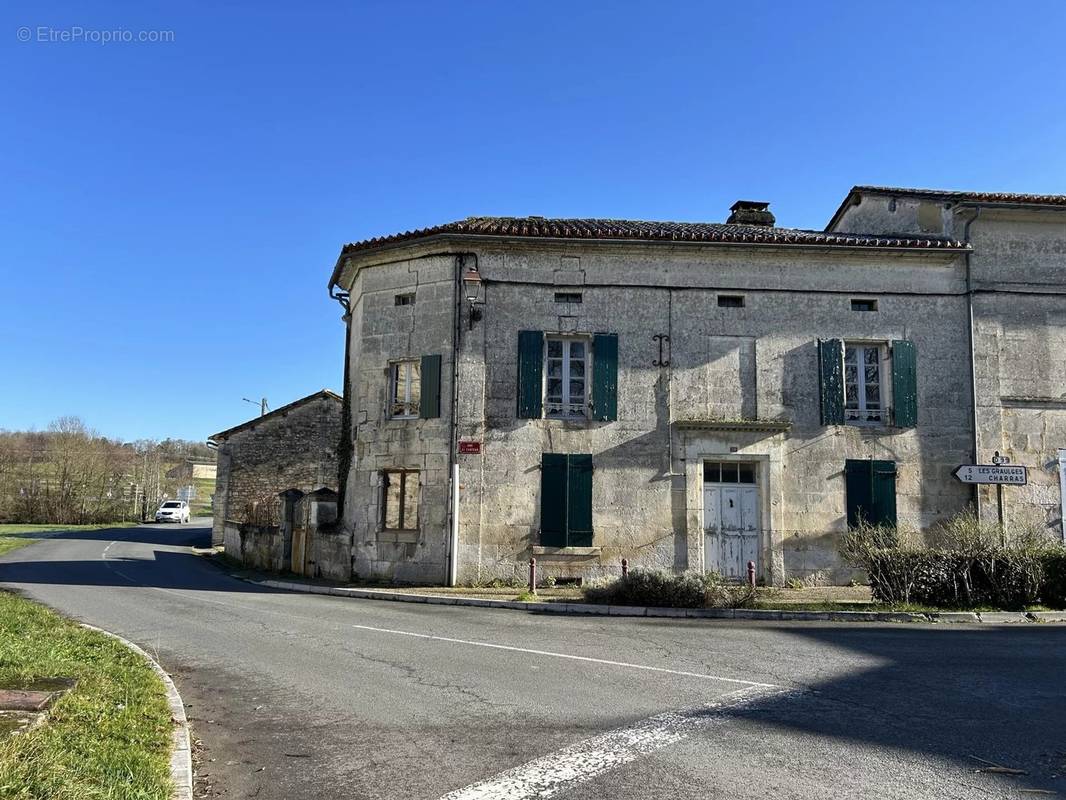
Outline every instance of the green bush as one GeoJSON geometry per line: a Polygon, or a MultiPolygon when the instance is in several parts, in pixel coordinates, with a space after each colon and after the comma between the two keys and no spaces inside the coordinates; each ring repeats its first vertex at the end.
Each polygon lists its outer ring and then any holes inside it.
{"type": "Polygon", "coordinates": [[[1061,550],[1050,545],[1044,532],[1036,528],[1022,528],[1005,535],[997,526],[977,521],[972,515],[959,515],[935,533],[936,546],[929,546],[912,532],[892,528],[861,526],[841,537],[840,549],[845,561],[867,571],[874,598],[887,603],[912,603],[942,607],[990,607],[1018,610],[1041,601],[1050,605],[1061,604],[1066,590],[1066,556],[1053,555],[1061,550]]]}
{"type": "Polygon", "coordinates": [[[585,598],[588,602],[618,605],[688,608],[719,607],[735,607],[749,604],[755,598],[748,586],[728,583],[715,573],[702,574],[691,572],[675,574],[659,570],[638,569],[631,570],[626,577],[587,586],[582,589],[585,598]]]}
{"type": "Polygon", "coordinates": [[[1043,558],[1044,580],[1041,590],[1041,600],[1044,605],[1061,609],[1066,608],[1066,548],[1058,547],[1045,553],[1043,558]]]}

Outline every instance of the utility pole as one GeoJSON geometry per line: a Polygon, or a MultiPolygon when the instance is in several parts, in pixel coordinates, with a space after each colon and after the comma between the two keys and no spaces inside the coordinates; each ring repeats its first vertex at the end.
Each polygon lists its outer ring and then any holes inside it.
{"type": "Polygon", "coordinates": [[[260,416],[264,416],[268,411],[268,407],[267,398],[263,397],[259,402],[254,401],[247,398],[242,398],[243,401],[256,405],[260,406],[260,416]]]}

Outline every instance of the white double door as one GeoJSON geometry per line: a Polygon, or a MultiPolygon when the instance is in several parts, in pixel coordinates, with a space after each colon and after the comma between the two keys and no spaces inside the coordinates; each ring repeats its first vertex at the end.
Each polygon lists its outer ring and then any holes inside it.
{"type": "Polygon", "coordinates": [[[758,490],[755,485],[720,483],[704,483],[705,567],[707,571],[715,571],[726,577],[746,578],[748,561],[755,562],[758,571],[758,559],[760,524],[758,490]]]}

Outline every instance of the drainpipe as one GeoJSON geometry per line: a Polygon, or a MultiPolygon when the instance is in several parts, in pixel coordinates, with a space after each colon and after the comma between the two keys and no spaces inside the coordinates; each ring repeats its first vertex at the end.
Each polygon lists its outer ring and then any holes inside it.
{"type": "Polygon", "coordinates": [[[449,537],[447,586],[456,586],[458,582],[459,540],[459,516],[460,488],[458,450],[460,357],[463,296],[462,277],[468,258],[473,259],[475,270],[478,266],[476,253],[457,253],[455,257],[454,289],[455,293],[453,336],[453,367],[450,454],[451,489],[450,494],[449,537]]]}
{"type": "Polygon", "coordinates": [[[338,464],[337,487],[338,495],[337,518],[343,525],[343,518],[346,489],[352,458],[353,449],[351,418],[350,367],[351,325],[350,296],[347,292],[337,291],[335,285],[330,285],[330,296],[340,304],[344,311],[342,318],[345,324],[345,338],[342,401],[342,415],[340,437],[338,444],[338,464]]]}
{"type": "MultiPolygon", "coordinates": [[[[966,275],[966,286],[968,317],[968,341],[969,347],[972,407],[973,445],[972,452],[974,464],[979,463],[979,429],[976,369],[972,267],[971,263],[972,249],[970,238],[970,228],[980,215],[981,209],[978,205],[972,209],[973,213],[965,223],[963,230],[963,241],[969,246],[964,255],[966,275]]],[[[977,483],[973,485],[973,498],[976,515],[981,519],[981,502],[980,487],[977,483]]]]}

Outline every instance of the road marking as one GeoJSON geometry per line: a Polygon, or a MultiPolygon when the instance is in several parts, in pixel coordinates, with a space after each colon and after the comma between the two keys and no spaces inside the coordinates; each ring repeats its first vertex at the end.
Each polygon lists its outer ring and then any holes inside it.
{"type": "Polygon", "coordinates": [[[420,633],[360,625],[351,625],[357,629],[399,635],[436,641],[495,649],[621,667],[736,684],[752,688],[774,689],[776,685],[713,675],[704,673],[698,673],[590,657],[477,641],[452,638],[420,633]]]}
{"type": "Polygon", "coordinates": [[[693,709],[656,715],[629,726],[613,730],[560,750],[442,796],[439,800],[529,800],[552,797],[578,783],[586,782],[608,771],[678,742],[697,730],[725,720],[725,711],[743,707],[766,694],[752,696],[761,686],[752,686],[726,694],[724,698],[693,709]]]}

